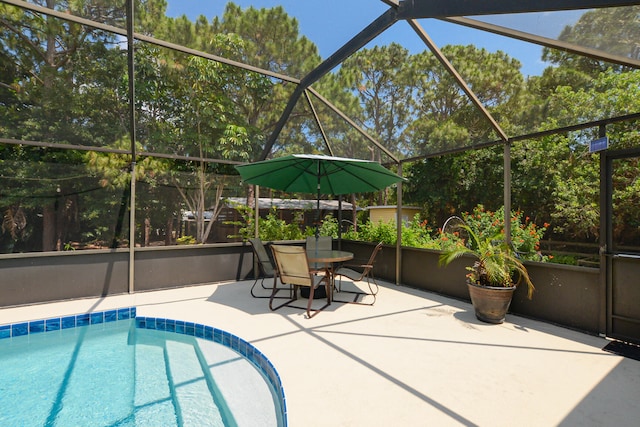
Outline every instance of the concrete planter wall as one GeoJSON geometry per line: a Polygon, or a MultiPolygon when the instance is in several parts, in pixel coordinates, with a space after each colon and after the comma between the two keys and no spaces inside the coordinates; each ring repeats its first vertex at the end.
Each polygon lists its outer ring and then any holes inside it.
{"type": "MultiPolygon", "coordinates": [[[[124,294],[128,292],[129,274],[129,251],[125,249],[110,250],[94,250],[67,252],[4,255],[0,260],[0,307],[30,304],[79,298],[124,294]]],[[[142,291],[172,288],[197,284],[244,279],[252,274],[253,260],[250,247],[244,243],[150,248],[137,248],[135,252],[135,291],[142,291]]]]}
{"type": "Polygon", "coordinates": [[[161,289],[207,283],[235,280],[242,280],[252,274],[253,264],[253,258],[251,248],[248,244],[233,243],[196,246],[171,247],[153,248],[146,248],[136,251],[135,262],[135,288],[140,291],[161,289]]]}
{"type": "Polygon", "coordinates": [[[128,252],[121,250],[106,251],[88,250],[74,252],[19,254],[11,255],[0,260],[0,306],[12,306],[78,298],[91,297],[126,293],[128,289],[128,252]]]}
{"type": "MultiPolygon", "coordinates": [[[[3,255],[0,259],[0,307],[39,303],[60,300],[128,293],[129,253],[125,248],[111,251],[83,251],[56,253],[3,255]]],[[[547,263],[526,263],[537,290],[532,300],[526,299],[526,290],[523,286],[516,291],[511,306],[511,312],[592,333],[599,333],[599,320],[605,315],[601,311],[605,309],[599,285],[599,268],[566,266],[547,263]]],[[[253,256],[249,245],[240,243],[150,248],[137,248],[135,252],[135,291],[154,290],[250,278],[253,273],[253,256]]],[[[465,281],[466,268],[473,260],[462,258],[445,267],[438,266],[439,251],[402,247],[401,281],[404,285],[464,300],[470,301],[465,281]]],[[[392,283],[396,280],[396,246],[384,246],[376,260],[374,271],[376,277],[392,283]]],[[[374,247],[373,243],[343,241],[338,243],[342,249],[353,252],[356,260],[367,261],[374,247]]]]}
{"type": "Polygon", "coordinates": [[[592,333],[606,333],[599,326],[599,320],[607,314],[603,312],[606,306],[603,300],[599,279],[600,268],[583,267],[546,263],[527,262],[526,266],[536,289],[532,299],[527,299],[526,287],[520,287],[515,292],[511,307],[512,312],[592,333]]]}
{"type": "MultiPolygon", "coordinates": [[[[599,268],[569,266],[549,263],[526,262],[526,266],[536,289],[532,300],[527,299],[525,286],[517,288],[511,304],[510,312],[592,333],[600,333],[599,319],[605,306],[602,300],[599,281],[599,268]]],[[[466,267],[472,264],[473,258],[462,257],[445,267],[440,267],[438,262],[441,251],[402,247],[402,259],[401,282],[405,285],[471,302],[465,281],[466,267]]],[[[374,273],[379,278],[395,283],[395,247],[385,246],[376,262],[374,273]]],[[[342,248],[357,254],[369,254],[373,248],[373,244],[352,241],[342,242],[342,248]]]]}

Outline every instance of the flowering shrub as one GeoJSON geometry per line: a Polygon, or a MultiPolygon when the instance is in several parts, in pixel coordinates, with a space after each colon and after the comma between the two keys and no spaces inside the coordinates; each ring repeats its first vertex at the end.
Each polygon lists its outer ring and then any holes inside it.
{"type": "Polygon", "coordinates": [[[463,246],[466,244],[466,239],[462,236],[461,236],[459,230],[452,233],[443,233],[441,228],[438,232],[431,245],[427,246],[427,248],[431,249],[447,251],[452,250],[454,247],[463,246]]]}
{"type": "Polygon", "coordinates": [[[417,213],[409,223],[403,224],[402,229],[402,243],[404,246],[417,247],[428,247],[434,244],[432,236],[433,232],[432,228],[428,226],[427,220],[421,220],[417,213]]]}
{"type": "MultiPolygon", "coordinates": [[[[529,217],[524,217],[521,211],[512,212],[511,219],[511,237],[513,248],[521,259],[539,261],[548,259],[541,255],[539,243],[549,225],[545,223],[541,228],[531,221],[529,217]]],[[[477,205],[471,213],[463,213],[462,217],[465,223],[477,234],[480,239],[485,239],[499,234],[504,235],[504,207],[494,212],[486,210],[482,205],[477,205]]]]}

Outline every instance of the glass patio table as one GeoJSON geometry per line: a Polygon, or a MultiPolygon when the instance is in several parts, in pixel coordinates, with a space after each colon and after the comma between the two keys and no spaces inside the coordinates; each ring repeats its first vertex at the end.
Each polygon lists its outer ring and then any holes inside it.
{"type": "MultiPolygon", "coordinates": [[[[337,250],[309,249],[307,252],[307,256],[310,266],[325,270],[326,273],[330,280],[330,283],[332,294],[334,289],[334,277],[333,273],[334,271],[333,264],[350,260],[354,258],[354,254],[352,252],[337,250]],[[321,267],[317,266],[322,263],[321,267]]],[[[330,299],[333,299],[331,294],[330,299]]]]}

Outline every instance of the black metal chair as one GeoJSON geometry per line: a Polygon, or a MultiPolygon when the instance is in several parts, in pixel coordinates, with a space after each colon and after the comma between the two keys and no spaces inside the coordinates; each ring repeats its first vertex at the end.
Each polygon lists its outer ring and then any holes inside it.
{"type": "MultiPolygon", "coordinates": [[[[250,291],[253,298],[271,298],[271,293],[263,295],[256,294],[255,289],[258,282],[260,280],[262,289],[267,290],[271,290],[271,288],[264,285],[264,280],[268,278],[276,278],[276,272],[274,266],[262,241],[258,238],[252,238],[248,240],[252,247],[255,258],[257,263],[258,269],[255,273],[255,280],[250,291]]],[[[278,290],[291,290],[291,286],[278,288],[278,290]]]]}

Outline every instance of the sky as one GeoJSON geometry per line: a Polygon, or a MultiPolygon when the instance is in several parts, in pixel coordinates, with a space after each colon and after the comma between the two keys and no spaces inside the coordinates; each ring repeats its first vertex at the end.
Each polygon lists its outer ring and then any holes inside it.
{"type": "MultiPolygon", "coordinates": [[[[316,45],[322,58],[327,58],[387,10],[389,6],[378,0],[235,0],[234,3],[244,9],[252,6],[258,9],[282,6],[288,15],[297,18],[299,25],[299,33],[305,36],[316,45]]],[[[516,40],[431,19],[419,20],[420,24],[438,47],[450,44],[473,44],[493,52],[500,50],[519,60],[522,64],[521,72],[526,76],[540,75],[547,65],[541,59],[542,47],[537,45],[516,40]]],[[[534,32],[545,37],[556,38],[566,24],[573,24],[582,12],[562,12],[483,17],[482,19],[498,25],[508,26],[521,31],[534,32]]],[[[222,16],[227,0],[167,0],[167,16],[174,17],[185,15],[193,22],[201,14],[210,20],[215,16],[222,16]]],[[[371,48],[375,45],[385,45],[395,42],[401,44],[412,54],[423,52],[427,48],[405,21],[399,21],[365,47],[371,48]]]]}

